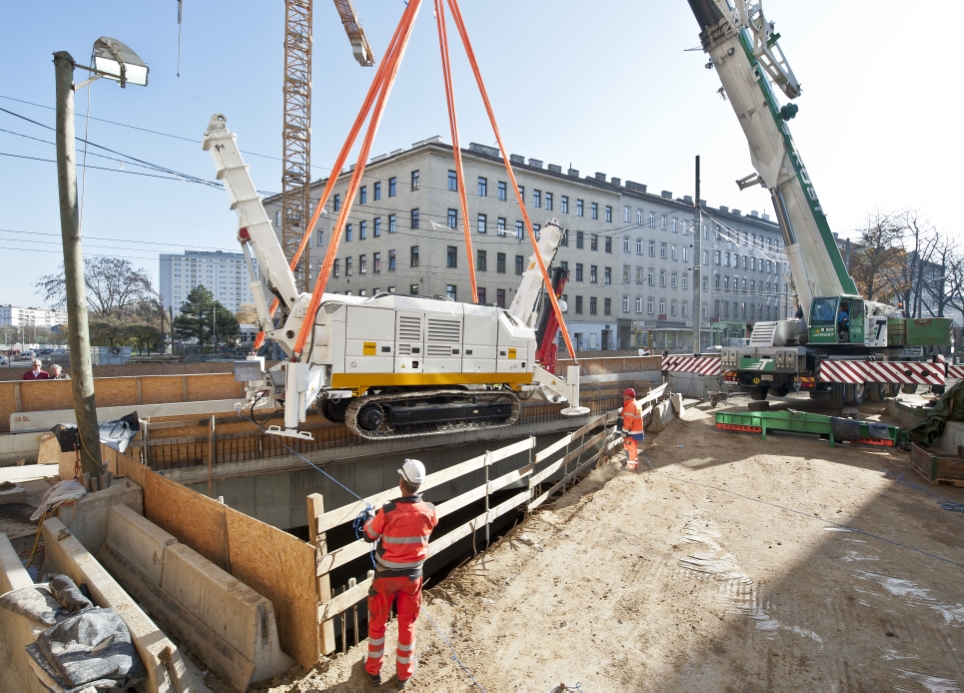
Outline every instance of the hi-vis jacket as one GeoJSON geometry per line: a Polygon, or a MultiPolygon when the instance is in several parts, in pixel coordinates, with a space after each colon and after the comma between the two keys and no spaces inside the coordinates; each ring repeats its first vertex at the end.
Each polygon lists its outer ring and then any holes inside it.
{"type": "Polygon", "coordinates": [[[644,436],[644,429],[642,407],[638,401],[634,399],[629,399],[625,403],[621,413],[623,419],[622,432],[637,440],[642,440],[644,436]]]}
{"type": "Polygon", "coordinates": [[[417,578],[421,576],[431,533],[438,522],[434,505],[423,500],[418,494],[399,498],[385,504],[364,526],[364,538],[370,543],[381,539],[376,551],[376,577],[402,577],[417,578]]]}

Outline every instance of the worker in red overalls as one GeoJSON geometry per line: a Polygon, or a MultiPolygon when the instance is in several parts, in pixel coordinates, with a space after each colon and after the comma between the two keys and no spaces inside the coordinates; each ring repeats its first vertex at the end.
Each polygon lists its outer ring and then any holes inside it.
{"type": "Polygon", "coordinates": [[[406,459],[399,472],[401,497],[387,503],[364,523],[364,539],[369,542],[379,542],[376,551],[376,573],[369,592],[368,605],[370,616],[368,631],[368,653],[364,667],[374,687],[381,684],[380,672],[383,661],[386,625],[393,601],[397,600],[398,632],[396,660],[396,669],[400,687],[404,687],[415,673],[417,666],[414,650],[415,642],[415,626],[421,606],[422,568],[427,556],[430,535],[438,521],[434,506],[424,501],[417,492],[426,477],[425,466],[418,460],[406,459]]]}
{"type": "Polygon", "coordinates": [[[633,388],[627,388],[624,392],[624,405],[621,413],[623,419],[621,432],[623,436],[623,444],[627,454],[627,470],[636,471],[638,464],[638,444],[644,440],[644,429],[642,407],[636,400],[636,394],[633,388]]]}

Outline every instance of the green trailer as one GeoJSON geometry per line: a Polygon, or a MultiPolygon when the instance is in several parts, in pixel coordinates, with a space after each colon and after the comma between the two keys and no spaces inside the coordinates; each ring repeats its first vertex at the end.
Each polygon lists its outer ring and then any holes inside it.
{"type": "MultiPolygon", "coordinates": [[[[836,442],[844,442],[835,440],[833,422],[834,417],[792,410],[774,412],[769,411],[749,412],[717,412],[715,416],[717,429],[733,431],[761,433],[764,441],[768,432],[778,431],[829,436],[830,446],[834,447],[836,442]]],[[[876,437],[868,422],[857,422],[860,427],[860,438],[849,439],[845,442],[856,442],[867,444],[893,447],[897,441],[898,427],[887,425],[886,437],[876,437]]]]}

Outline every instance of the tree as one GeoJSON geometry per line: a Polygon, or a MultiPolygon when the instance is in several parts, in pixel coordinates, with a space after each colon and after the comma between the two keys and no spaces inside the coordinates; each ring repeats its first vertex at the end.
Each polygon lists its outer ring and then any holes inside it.
{"type": "MultiPolygon", "coordinates": [[[[114,315],[118,317],[137,307],[142,301],[157,299],[147,270],[135,268],[129,260],[122,258],[98,256],[84,258],[85,281],[88,308],[91,312],[100,316],[114,315]]],[[[41,277],[35,285],[47,304],[54,308],[64,308],[66,304],[66,287],[63,264],[59,272],[41,277]]]]}
{"type": "Polygon", "coordinates": [[[865,227],[859,230],[859,236],[850,253],[850,272],[857,286],[858,291],[866,300],[887,303],[896,303],[901,287],[898,278],[901,276],[906,259],[902,244],[905,227],[898,216],[883,213],[878,211],[869,216],[865,227]]]}
{"type": "Polygon", "coordinates": [[[249,303],[245,303],[240,305],[238,309],[235,313],[235,316],[239,323],[244,324],[258,324],[258,315],[254,304],[249,303]]]}
{"type": "Polygon", "coordinates": [[[214,298],[213,294],[204,285],[198,285],[189,294],[186,302],[182,304],[179,315],[174,319],[174,326],[179,337],[183,339],[195,339],[202,348],[207,341],[214,341],[215,335],[218,342],[234,341],[241,333],[237,318],[214,298]]]}

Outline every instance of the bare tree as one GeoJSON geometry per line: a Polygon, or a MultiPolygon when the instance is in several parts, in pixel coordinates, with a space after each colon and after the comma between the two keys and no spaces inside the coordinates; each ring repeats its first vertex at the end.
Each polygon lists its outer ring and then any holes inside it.
{"type": "Polygon", "coordinates": [[[950,269],[955,263],[960,261],[960,251],[956,242],[949,234],[935,235],[936,242],[930,258],[930,263],[926,266],[921,268],[922,282],[922,315],[925,308],[928,314],[943,318],[947,309],[953,305],[953,301],[948,274],[950,269]]]}
{"type": "Polygon", "coordinates": [[[866,300],[887,303],[895,302],[901,288],[897,280],[905,263],[905,254],[902,246],[905,228],[899,215],[886,214],[878,210],[869,216],[866,224],[859,232],[859,236],[850,253],[850,271],[860,293],[866,300]]]}
{"type": "Polygon", "coordinates": [[[923,305],[924,277],[938,242],[938,235],[933,227],[921,214],[919,210],[905,210],[900,216],[904,230],[903,247],[905,259],[900,268],[894,287],[900,295],[905,317],[917,318],[922,316],[923,305]]]}
{"type": "MultiPolygon", "coordinates": [[[[85,258],[84,262],[85,280],[88,308],[93,313],[102,317],[112,316],[120,318],[134,309],[144,300],[156,300],[156,295],[150,277],[144,269],[137,269],[128,259],[99,256],[85,258]]],[[[35,285],[47,304],[55,308],[63,308],[66,304],[66,287],[62,265],[59,272],[41,277],[35,285]]]]}

